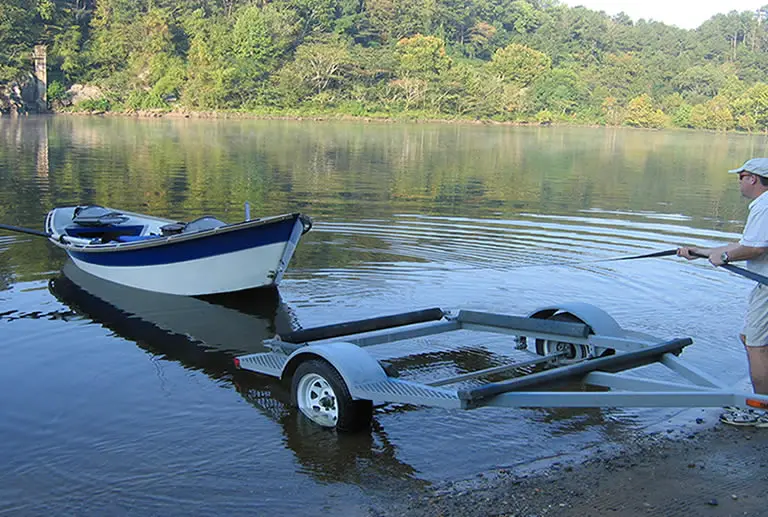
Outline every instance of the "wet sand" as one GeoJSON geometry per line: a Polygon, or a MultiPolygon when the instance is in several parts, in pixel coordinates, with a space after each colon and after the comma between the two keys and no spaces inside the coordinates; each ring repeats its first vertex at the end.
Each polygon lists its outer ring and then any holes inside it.
{"type": "Polygon", "coordinates": [[[623,443],[584,451],[582,456],[552,460],[548,466],[536,465],[514,472],[503,469],[477,474],[476,478],[427,488],[423,493],[402,495],[398,501],[370,507],[367,515],[392,516],[412,515],[425,516],[594,516],[616,515],[625,516],[768,516],[768,500],[764,492],[768,486],[768,429],[740,428],[724,425],[717,421],[719,410],[690,410],[674,422],[664,422],[654,430],[627,437],[623,443]]]}

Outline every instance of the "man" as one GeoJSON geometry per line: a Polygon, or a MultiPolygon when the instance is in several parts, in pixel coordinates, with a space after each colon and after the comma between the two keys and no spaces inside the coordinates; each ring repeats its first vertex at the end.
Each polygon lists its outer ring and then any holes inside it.
{"type": "MultiPolygon", "coordinates": [[[[746,261],[747,270],[763,275],[768,275],[768,193],[768,158],[755,158],[747,161],[739,168],[730,170],[729,173],[738,174],[739,187],[742,195],[752,201],[749,205],[749,213],[742,237],[739,242],[713,248],[679,247],[677,254],[691,261],[699,256],[707,257],[712,264],[716,266],[739,261],[746,261]]],[[[758,283],[750,294],[742,332],[740,338],[745,347],[748,359],[750,376],[755,393],[768,395],[768,286],[758,283]]],[[[734,425],[749,425],[768,428],[768,413],[751,410],[728,409],[721,417],[721,421],[734,425]]]]}

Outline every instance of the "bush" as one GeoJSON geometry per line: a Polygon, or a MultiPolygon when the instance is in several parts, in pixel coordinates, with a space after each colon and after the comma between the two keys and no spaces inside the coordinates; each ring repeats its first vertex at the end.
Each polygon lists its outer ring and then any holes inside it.
{"type": "Polygon", "coordinates": [[[536,115],[536,119],[539,124],[551,124],[554,119],[553,113],[548,110],[541,110],[536,115]]]}
{"type": "Polygon", "coordinates": [[[47,91],[47,98],[50,103],[61,103],[67,100],[68,97],[67,90],[61,82],[57,81],[53,81],[48,84],[47,91]]]}
{"type": "Polygon", "coordinates": [[[103,97],[96,99],[88,99],[81,102],[76,105],[76,109],[80,111],[109,111],[111,108],[111,104],[109,100],[103,97]]]}
{"type": "Polygon", "coordinates": [[[169,104],[158,93],[154,92],[132,91],[125,103],[127,108],[134,110],[165,110],[169,109],[169,104]]]}

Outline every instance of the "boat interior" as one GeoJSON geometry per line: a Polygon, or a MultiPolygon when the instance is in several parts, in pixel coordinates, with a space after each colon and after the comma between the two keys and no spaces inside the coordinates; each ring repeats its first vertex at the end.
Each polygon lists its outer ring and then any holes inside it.
{"type": "Polygon", "coordinates": [[[159,237],[163,237],[212,229],[227,225],[213,216],[204,216],[189,222],[181,222],[126,212],[122,212],[96,205],[56,208],[50,216],[49,231],[54,235],[84,240],[94,243],[135,242],[159,237]]]}

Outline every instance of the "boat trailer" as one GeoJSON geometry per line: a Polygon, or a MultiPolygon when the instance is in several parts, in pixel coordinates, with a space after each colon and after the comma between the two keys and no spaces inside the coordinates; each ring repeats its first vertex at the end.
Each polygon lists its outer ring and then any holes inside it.
{"type": "Polygon", "coordinates": [[[647,334],[624,329],[604,311],[590,304],[576,302],[538,309],[524,317],[468,310],[446,311],[434,308],[298,330],[263,342],[269,352],[242,355],[234,359],[235,367],[290,382],[292,403],[308,418],[321,426],[346,431],[355,431],[369,427],[375,403],[398,403],[457,409],[468,409],[487,406],[514,407],[717,407],[730,406],[768,409],[768,396],[733,391],[714,378],[683,361],[679,356],[692,339],[678,338],[664,341],[647,334]],[[508,349],[524,356],[522,360],[423,382],[400,379],[387,362],[375,359],[371,352],[377,347],[460,330],[509,336],[508,349]],[[661,364],[675,376],[674,381],[649,379],[636,369],[651,364],[661,364]],[[561,390],[564,381],[580,381],[575,389],[561,390]],[[542,391],[558,383],[559,391],[542,391]],[[584,386],[594,386],[604,390],[587,390],[584,386]],[[486,379],[504,377],[494,383],[486,379]]]}

